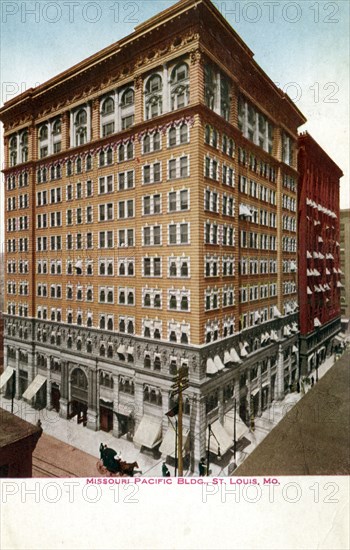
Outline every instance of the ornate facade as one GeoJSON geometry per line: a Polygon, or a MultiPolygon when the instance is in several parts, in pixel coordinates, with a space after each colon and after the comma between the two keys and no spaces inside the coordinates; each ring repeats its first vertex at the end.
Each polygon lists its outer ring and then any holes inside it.
{"type": "Polygon", "coordinates": [[[205,453],[207,424],[226,426],[235,401],[246,424],[284,394],[298,378],[297,215],[297,129],[306,119],[286,95],[280,91],[254,61],[253,54],[209,1],[183,0],[136,28],[134,33],[38,87],[27,91],[4,105],[0,113],[5,128],[6,236],[6,274],[5,363],[9,377],[16,371],[16,395],[56,409],[65,417],[75,416],[92,429],[112,430],[118,436],[126,433],[141,445],[154,447],[164,440],[168,425],[167,411],[175,404],[170,390],[179,367],[188,367],[190,387],[185,391],[184,422],[192,465],[205,453]]]}

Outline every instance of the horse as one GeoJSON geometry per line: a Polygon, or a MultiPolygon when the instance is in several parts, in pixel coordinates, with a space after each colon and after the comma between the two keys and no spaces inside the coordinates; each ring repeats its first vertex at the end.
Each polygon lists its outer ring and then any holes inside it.
{"type": "Polygon", "coordinates": [[[142,472],[143,471],[139,470],[139,466],[137,462],[135,461],[132,463],[122,462],[121,460],[120,465],[120,470],[121,474],[125,474],[131,477],[133,477],[134,473],[134,471],[136,468],[138,472],[142,474],[142,472]]]}

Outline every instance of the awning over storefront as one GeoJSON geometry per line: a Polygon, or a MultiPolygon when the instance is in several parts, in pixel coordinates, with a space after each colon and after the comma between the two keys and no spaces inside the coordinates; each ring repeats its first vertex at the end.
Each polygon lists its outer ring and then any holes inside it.
{"type": "Polygon", "coordinates": [[[225,366],[222,362],[219,356],[217,354],[214,358],[214,363],[217,368],[218,371],[222,370],[226,367],[225,366]]]}
{"type": "Polygon", "coordinates": [[[5,386],[10,379],[14,373],[14,369],[11,367],[7,367],[0,377],[0,390],[5,386]]]}
{"type": "Polygon", "coordinates": [[[133,440],[134,444],[152,449],[156,447],[160,442],[162,438],[161,436],[162,432],[162,420],[154,417],[144,415],[135,433],[133,440]]]}
{"type": "MultiPolygon", "coordinates": [[[[214,454],[218,455],[218,445],[220,448],[220,454],[223,455],[233,446],[233,441],[231,436],[227,432],[222,424],[217,419],[211,426],[212,433],[210,437],[210,451],[214,454]]],[[[208,441],[209,433],[209,428],[206,431],[206,441],[208,441]]]]}
{"type": "Polygon", "coordinates": [[[133,403],[125,403],[120,402],[117,408],[114,404],[114,409],[117,414],[128,417],[132,415],[135,411],[135,405],[134,407],[133,403]]]}
{"type": "Polygon", "coordinates": [[[273,313],[275,317],[281,317],[281,313],[276,305],[275,307],[274,305],[273,309],[273,313]]]}
{"type": "Polygon", "coordinates": [[[230,353],[231,358],[233,362],[237,363],[241,363],[242,362],[235,348],[231,348],[230,353]]]}
{"type": "Polygon", "coordinates": [[[338,342],[343,343],[344,343],[344,339],[345,338],[341,337],[339,334],[335,336],[334,339],[335,340],[338,342]]]}
{"type": "MultiPolygon", "coordinates": [[[[176,440],[176,433],[174,427],[170,425],[160,446],[159,451],[164,455],[169,456],[175,458],[176,440]]],[[[183,447],[182,451],[183,457],[188,449],[189,445],[189,429],[183,429],[183,441],[182,445],[183,447]]]]}
{"type": "Polygon", "coordinates": [[[206,369],[206,373],[210,375],[215,374],[219,371],[218,370],[212,358],[208,358],[207,360],[206,369]]]}
{"type": "MultiPolygon", "coordinates": [[[[234,410],[230,410],[225,416],[224,421],[224,427],[226,431],[234,442],[234,410]]],[[[249,432],[249,429],[238,414],[238,411],[236,411],[236,442],[249,432]]]]}
{"type": "Polygon", "coordinates": [[[22,398],[27,400],[31,400],[36,394],[40,389],[46,381],[46,377],[45,377],[41,375],[37,375],[28,387],[24,393],[23,392],[22,398]]]}
{"type": "Polygon", "coordinates": [[[342,320],[341,318],[341,323],[348,324],[349,323],[349,319],[345,318],[343,318],[342,320]]]}
{"type": "Polygon", "coordinates": [[[250,392],[250,395],[254,397],[259,393],[259,388],[256,388],[250,392]]]}

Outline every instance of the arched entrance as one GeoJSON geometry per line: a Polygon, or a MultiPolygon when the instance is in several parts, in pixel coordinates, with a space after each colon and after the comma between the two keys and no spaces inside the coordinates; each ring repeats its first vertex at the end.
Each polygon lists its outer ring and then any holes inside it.
{"type": "Polygon", "coordinates": [[[68,406],[68,418],[72,418],[77,416],[77,422],[82,423],[85,427],[87,422],[88,398],[88,379],[85,373],[82,369],[78,367],[73,370],[70,377],[70,400],[68,406]]]}

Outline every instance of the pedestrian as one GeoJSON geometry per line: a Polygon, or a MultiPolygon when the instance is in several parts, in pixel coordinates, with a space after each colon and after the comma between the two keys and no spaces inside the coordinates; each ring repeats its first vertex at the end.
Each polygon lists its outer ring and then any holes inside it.
{"type": "Polygon", "coordinates": [[[170,477],[170,472],[167,467],[166,462],[163,462],[162,467],[162,476],[165,477],[170,477]]]}
{"type": "Polygon", "coordinates": [[[105,448],[104,444],[102,443],[101,442],[99,449],[100,455],[100,459],[103,459],[104,448],[105,448]]]}
{"type": "Polygon", "coordinates": [[[199,476],[204,477],[206,473],[206,470],[205,459],[203,458],[202,457],[199,463],[199,476]]]}
{"type": "Polygon", "coordinates": [[[298,380],[297,385],[297,392],[300,393],[300,383],[298,380]]]}
{"type": "Polygon", "coordinates": [[[311,380],[311,386],[315,385],[314,384],[314,378],[312,375],[311,380]]]}

